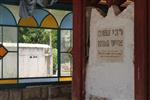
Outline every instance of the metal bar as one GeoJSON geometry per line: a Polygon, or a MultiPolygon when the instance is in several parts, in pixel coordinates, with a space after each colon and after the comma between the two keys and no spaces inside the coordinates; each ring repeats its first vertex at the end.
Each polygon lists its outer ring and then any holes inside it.
{"type": "Polygon", "coordinates": [[[17,53],[17,51],[8,51],[8,53],[17,53]]]}
{"type": "Polygon", "coordinates": [[[58,31],[57,38],[58,43],[57,41],[58,54],[58,77],[62,76],[61,75],[61,31],[59,27],[58,31]]]}
{"type": "MultiPolygon", "coordinates": [[[[29,28],[36,28],[47,29],[51,29],[58,30],[59,26],[58,28],[52,28],[48,27],[50,28],[46,27],[42,27],[38,26],[37,27],[31,26],[25,26],[13,25],[6,25],[0,24],[0,26],[5,26],[12,27],[16,27],[20,28],[18,27],[29,28]]],[[[72,28],[59,28],[62,30],[72,30],[72,28]]]]}
{"type": "MultiPolygon", "coordinates": [[[[1,77],[3,80],[3,57],[2,59],[2,64],[1,68],[2,66],[1,71],[1,77]]],[[[3,26],[2,28],[2,46],[3,44],[3,26]]]]}
{"type": "Polygon", "coordinates": [[[17,84],[19,84],[19,28],[17,28],[17,84]]]}

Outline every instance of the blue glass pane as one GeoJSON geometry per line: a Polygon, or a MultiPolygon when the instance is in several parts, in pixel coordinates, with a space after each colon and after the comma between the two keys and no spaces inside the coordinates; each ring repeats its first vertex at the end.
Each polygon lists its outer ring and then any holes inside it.
{"type": "Polygon", "coordinates": [[[61,26],[61,28],[67,28],[72,29],[73,25],[73,14],[71,13],[67,15],[67,17],[66,15],[62,21],[61,26]]]}
{"type": "Polygon", "coordinates": [[[38,23],[38,25],[40,25],[42,20],[46,17],[44,16],[47,16],[49,13],[47,11],[40,9],[36,9],[33,14],[33,15],[38,23]]]}
{"type": "Polygon", "coordinates": [[[16,22],[13,16],[10,11],[6,8],[0,5],[0,24],[7,25],[16,25],[16,22]]]}
{"type": "Polygon", "coordinates": [[[58,82],[58,78],[39,78],[35,79],[21,79],[20,78],[19,83],[36,83],[49,82],[58,82]]]}

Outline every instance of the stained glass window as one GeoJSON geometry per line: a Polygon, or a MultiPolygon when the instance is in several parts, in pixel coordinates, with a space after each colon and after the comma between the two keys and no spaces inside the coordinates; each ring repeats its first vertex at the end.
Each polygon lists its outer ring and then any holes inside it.
{"type": "Polygon", "coordinates": [[[28,85],[31,84],[46,84],[62,82],[67,81],[71,81],[72,79],[72,68],[73,64],[72,53],[73,42],[72,40],[73,36],[72,29],[72,13],[69,11],[58,11],[54,12],[54,10],[40,9],[36,9],[31,17],[27,18],[19,18],[18,11],[19,7],[17,6],[5,5],[0,5],[0,84],[6,85],[7,84],[17,84],[15,85],[22,84],[28,85]],[[55,15],[60,15],[59,19],[61,19],[61,24],[60,22],[58,23],[58,18],[59,17],[55,15]]]}

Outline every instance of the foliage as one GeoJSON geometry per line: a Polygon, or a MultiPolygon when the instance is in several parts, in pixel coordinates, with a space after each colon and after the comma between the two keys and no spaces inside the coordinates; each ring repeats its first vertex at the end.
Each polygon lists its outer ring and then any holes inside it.
{"type": "Polygon", "coordinates": [[[19,41],[21,43],[33,43],[46,44],[50,44],[49,41],[50,43],[50,39],[52,39],[51,42],[52,42],[52,46],[53,48],[57,48],[57,31],[55,30],[46,29],[36,28],[20,28],[19,41]]]}
{"type": "Polygon", "coordinates": [[[57,41],[58,43],[57,39],[58,35],[57,37],[57,31],[56,30],[52,30],[51,33],[51,37],[52,41],[50,42],[52,42],[52,46],[53,48],[57,48],[57,41]]]}
{"type": "Polygon", "coordinates": [[[57,68],[58,62],[58,58],[57,60],[58,54],[57,56],[58,53],[56,48],[52,50],[53,60],[53,66],[55,71],[57,68]]]}

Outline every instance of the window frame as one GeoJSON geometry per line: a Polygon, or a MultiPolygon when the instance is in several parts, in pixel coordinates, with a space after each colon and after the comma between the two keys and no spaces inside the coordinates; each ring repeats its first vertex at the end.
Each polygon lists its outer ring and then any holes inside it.
{"type": "MultiPolygon", "coordinates": [[[[6,80],[6,83],[4,84],[0,84],[0,89],[13,88],[24,87],[22,88],[29,86],[42,85],[57,84],[70,84],[72,79],[72,76],[63,76],[61,78],[60,71],[61,73],[60,59],[61,55],[60,57],[61,52],[60,51],[61,39],[60,35],[61,37],[61,30],[73,30],[70,28],[61,28],[56,19],[54,15],[53,17],[53,14],[49,12],[50,13],[47,15],[51,15],[57,23],[58,24],[58,28],[51,28],[45,27],[35,26],[37,27],[33,26],[21,26],[18,24],[20,22],[20,18],[18,21],[18,23],[17,22],[14,15],[12,13],[8,8],[0,4],[0,5],[4,7],[8,10],[9,10],[9,11],[13,17],[16,23],[16,25],[6,25],[0,24],[0,27],[13,27],[17,28],[17,51],[18,49],[17,57],[18,61],[17,66],[18,64],[17,69],[17,78],[12,78],[0,79],[0,80],[4,80],[4,83],[6,80]],[[55,77],[56,76],[48,77],[35,77],[23,78],[19,78],[18,68],[19,66],[19,56],[18,58],[19,54],[19,47],[18,43],[19,44],[18,38],[19,32],[19,28],[21,27],[28,28],[32,28],[47,29],[52,29],[57,30],[57,35],[58,33],[57,37],[58,41],[57,43],[58,55],[58,62],[59,60],[58,65],[59,63],[58,68],[58,75],[55,77]],[[44,79],[46,78],[57,78],[58,81],[54,82],[41,82],[25,83],[19,83],[19,79],[44,79]],[[15,84],[6,84],[8,80],[15,80],[18,82],[15,84]],[[69,79],[67,78],[69,77],[69,79]]],[[[61,21],[65,20],[63,19],[65,18],[66,18],[67,15],[72,13],[72,11],[68,12],[70,13],[65,14],[65,16],[63,16],[63,18],[61,21]]],[[[41,24],[43,21],[42,19],[41,24]]],[[[64,11],[66,11],[65,9],[64,11]]],[[[72,55],[72,52],[71,53],[72,55]]]]}

